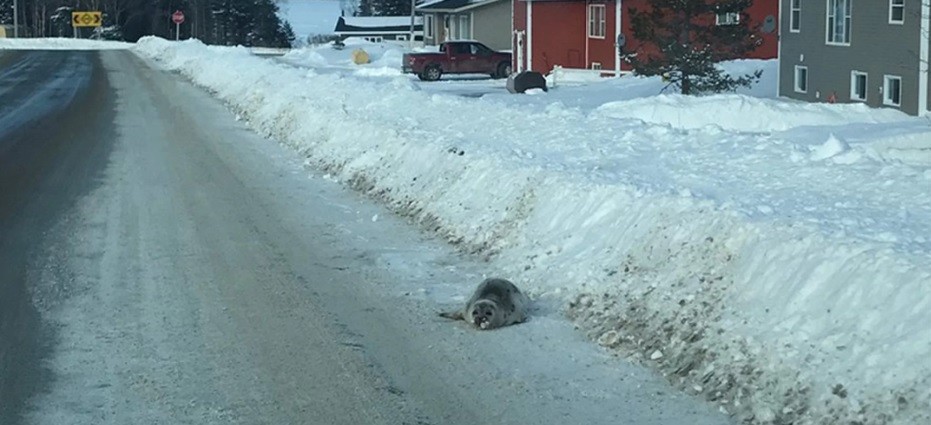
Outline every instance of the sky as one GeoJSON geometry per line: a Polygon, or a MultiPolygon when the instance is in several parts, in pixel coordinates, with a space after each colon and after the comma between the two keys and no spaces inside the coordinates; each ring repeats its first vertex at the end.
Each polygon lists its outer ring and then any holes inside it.
{"type": "Polygon", "coordinates": [[[279,4],[282,16],[290,22],[298,39],[303,40],[309,35],[331,33],[334,29],[341,10],[339,0],[282,0],[279,4]]]}

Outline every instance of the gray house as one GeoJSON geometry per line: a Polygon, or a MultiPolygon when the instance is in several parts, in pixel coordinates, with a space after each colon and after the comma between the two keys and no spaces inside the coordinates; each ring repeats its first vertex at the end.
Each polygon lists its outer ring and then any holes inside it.
{"type": "Polygon", "coordinates": [[[495,50],[506,50],[511,48],[511,0],[430,0],[415,7],[417,12],[423,15],[424,23],[424,45],[435,45],[448,40],[476,40],[495,50]]]}
{"type": "Polygon", "coordinates": [[[914,115],[928,113],[931,93],[928,68],[931,37],[929,11],[929,0],[782,0],[780,25],[779,82],[779,95],[814,102],[861,102],[874,107],[892,107],[914,115]]]}

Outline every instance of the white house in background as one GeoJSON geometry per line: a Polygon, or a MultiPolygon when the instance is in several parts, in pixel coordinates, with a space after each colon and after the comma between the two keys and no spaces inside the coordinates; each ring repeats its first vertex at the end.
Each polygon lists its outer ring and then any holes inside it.
{"type": "MultiPolygon", "coordinates": [[[[344,39],[350,37],[360,37],[372,42],[379,42],[387,40],[408,41],[411,34],[411,16],[403,16],[353,17],[340,16],[337,21],[334,33],[344,39]]],[[[414,22],[414,41],[423,41],[423,17],[417,16],[414,22]]]]}

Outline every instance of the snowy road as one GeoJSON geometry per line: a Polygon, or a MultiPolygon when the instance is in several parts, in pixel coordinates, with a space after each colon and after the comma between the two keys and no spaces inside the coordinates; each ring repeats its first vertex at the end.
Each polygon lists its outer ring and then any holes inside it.
{"type": "Polygon", "coordinates": [[[477,332],[435,318],[434,311],[468,292],[486,271],[482,265],[423,235],[374,204],[303,167],[297,155],[250,132],[217,101],[173,75],[152,69],[128,51],[94,52],[21,52],[1,61],[2,82],[18,81],[0,89],[4,133],[0,133],[0,262],[0,423],[55,424],[197,423],[456,424],[727,424],[729,420],[695,399],[677,393],[659,376],[610,356],[577,333],[559,312],[545,306],[530,323],[493,332],[477,332]],[[32,102],[22,102],[25,93],[46,93],[32,102]],[[15,67],[29,60],[38,67],[15,67]]]}

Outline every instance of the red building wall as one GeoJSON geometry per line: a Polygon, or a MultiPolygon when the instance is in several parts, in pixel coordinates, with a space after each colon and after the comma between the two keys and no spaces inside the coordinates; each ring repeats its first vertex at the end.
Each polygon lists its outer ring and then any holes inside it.
{"type": "MultiPolygon", "coordinates": [[[[569,68],[590,68],[592,62],[599,62],[604,70],[613,70],[615,66],[616,47],[615,23],[616,1],[580,0],[536,0],[532,6],[532,69],[548,74],[556,64],[569,68]],[[602,39],[588,38],[588,4],[605,4],[606,37],[602,39]]],[[[622,29],[627,39],[626,51],[635,51],[640,47],[631,30],[629,7],[641,9],[649,4],[649,0],[622,0],[622,29]]],[[[763,59],[776,58],[778,49],[776,31],[766,34],[759,31],[760,45],[749,57],[763,59]]],[[[751,25],[762,24],[767,16],[778,17],[778,2],[771,0],[759,0],[748,11],[752,19],[751,25]]],[[[513,0],[513,29],[527,31],[527,0],[513,0]]],[[[517,51],[519,46],[514,45],[514,65],[517,70],[517,51]]],[[[524,54],[522,69],[526,69],[526,54],[524,54]]],[[[622,63],[622,69],[629,70],[627,63],[622,63]]]]}
{"type": "MultiPolygon", "coordinates": [[[[577,68],[585,67],[585,51],[587,19],[585,1],[534,1],[531,8],[533,23],[532,33],[533,39],[529,46],[532,50],[531,65],[534,70],[546,73],[550,72],[554,65],[577,68]]],[[[527,2],[523,0],[514,0],[514,29],[527,31],[527,2]]],[[[522,68],[526,69],[527,57],[524,53],[524,63],[522,68]]],[[[516,45],[513,56],[517,60],[516,45]]],[[[525,34],[525,45],[529,44],[525,34]]]]}
{"type": "Polygon", "coordinates": [[[770,59],[777,58],[778,54],[778,23],[779,13],[777,0],[756,0],[748,10],[748,13],[751,17],[751,26],[759,25],[761,29],[757,34],[762,40],[759,46],[750,54],[750,58],[759,59],[770,59]],[[775,25],[773,31],[769,33],[762,32],[762,27],[767,17],[771,17],[775,25]]]}

